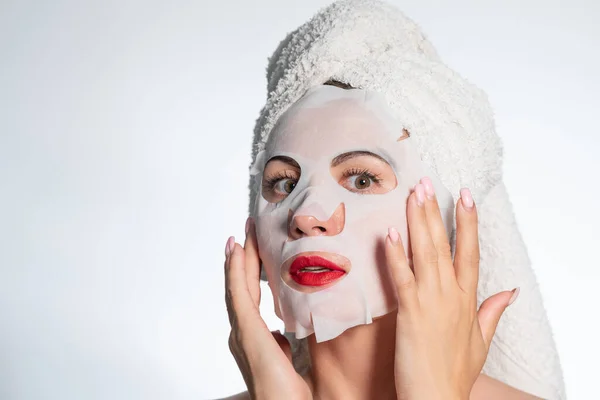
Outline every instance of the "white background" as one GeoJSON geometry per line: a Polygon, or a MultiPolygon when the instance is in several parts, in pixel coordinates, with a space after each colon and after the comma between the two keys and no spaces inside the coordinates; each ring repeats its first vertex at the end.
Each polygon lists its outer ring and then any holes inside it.
{"type": "MultiPolygon", "coordinates": [[[[0,1],[0,399],[205,399],[228,395],[245,388],[227,344],[229,329],[224,305],[222,266],[225,241],[232,234],[242,240],[247,204],[247,177],[253,125],[265,100],[267,58],[286,34],[304,22],[328,1],[75,1],[0,1]]],[[[598,195],[600,87],[600,4],[596,1],[413,1],[394,2],[409,16],[418,22],[449,65],[488,92],[505,146],[505,179],[540,283],[562,361],[569,399],[590,399],[597,395],[597,367],[600,356],[598,312],[600,284],[598,195]]],[[[262,309],[271,328],[281,327],[273,314],[270,295],[265,293],[262,309]]]]}

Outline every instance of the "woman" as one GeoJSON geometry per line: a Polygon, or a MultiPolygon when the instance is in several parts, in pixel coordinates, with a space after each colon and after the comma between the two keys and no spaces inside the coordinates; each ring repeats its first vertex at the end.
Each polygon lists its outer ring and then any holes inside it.
{"type": "Polygon", "coordinates": [[[271,59],[267,77],[269,97],[255,128],[250,213],[244,247],[228,239],[225,266],[228,310],[232,327],[230,346],[250,391],[237,398],[402,399],[565,398],[560,366],[537,285],[502,182],[501,146],[485,94],[444,65],[416,25],[395,8],[378,1],[338,1],[320,12],[284,40],[271,59]],[[270,332],[258,314],[260,262],[272,288],[277,314],[284,320],[288,337],[270,332]],[[522,287],[521,299],[504,312],[520,292],[514,286],[522,287]]]}

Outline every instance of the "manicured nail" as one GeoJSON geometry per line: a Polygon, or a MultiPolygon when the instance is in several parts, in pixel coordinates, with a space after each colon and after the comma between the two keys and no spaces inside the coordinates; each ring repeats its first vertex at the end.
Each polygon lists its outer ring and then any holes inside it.
{"type": "Polygon", "coordinates": [[[391,228],[388,228],[388,234],[392,243],[396,244],[399,240],[399,234],[397,230],[393,227],[389,227],[391,228]]]}
{"type": "Polygon", "coordinates": [[[247,236],[249,231],[249,230],[252,217],[248,217],[245,224],[245,232],[247,236]]]}
{"type": "Polygon", "coordinates": [[[420,184],[416,184],[415,189],[414,189],[416,193],[417,201],[418,206],[420,207],[424,204],[425,194],[424,188],[423,184],[419,183],[420,184]]]}
{"type": "Polygon", "coordinates": [[[430,178],[428,177],[422,177],[421,182],[424,186],[426,197],[430,200],[434,199],[435,195],[435,194],[432,182],[430,178]]]}
{"type": "Polygon", "coordinates": [[[512,290],[513,294],[510,299],[508,303],[508,306],[510,306],[517,298],[520,292],[520,287],[518,287],[512,290]]]}
{"type": "Polygon", "coordinates": [[[460,195],[462,204],[465,209],[469,211],[473,208],[473,199],[470,190],[467,188],[462,188],[460,191],[460,195]]]}
{"type": "Polygon", "coordinates": [[[230,236],[227,241],[225,249],[225,253],[226,257],[229,257],[232,252],[233,252],[235,244],[235,240],[234,236],[230,236]]]}

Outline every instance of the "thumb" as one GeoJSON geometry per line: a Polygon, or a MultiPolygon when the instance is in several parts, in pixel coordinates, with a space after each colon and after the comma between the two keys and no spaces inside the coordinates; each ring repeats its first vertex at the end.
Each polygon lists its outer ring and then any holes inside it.
{"type": "Polygon", "coordinates": [[[517,287],[511,291],[500,292],[486,299],[481,305],[477,314],[484,341],[488,351],[495,332],[496,328],[503,313],[507,307],[515,301],[521,289],[517,287]]]}
{"type": "Polygon", "coordinates": [[[281,349],[284,353],[291,363],[292,361],[292,355],[291,346],[288,340],[284,335],[279,332],[281,331],[272,331],[271,333],[281,349]]]}

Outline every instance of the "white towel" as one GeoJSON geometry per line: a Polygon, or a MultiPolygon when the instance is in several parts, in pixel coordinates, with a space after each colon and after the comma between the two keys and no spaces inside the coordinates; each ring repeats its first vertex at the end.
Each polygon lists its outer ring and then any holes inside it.
{"type": "MultiPolygon", "coordinates": [[[[493,113],[485,93],[444,64],[433,47],[416,24],[395,7],[378,0],[343,0],[326,7],[284,39],[270,58],[267,73],[268,100],[259,115],[254,132],[252,164],[257,153],[262,149],[274,124],[284,111],[310,88],[330,80],[337,80],[359,88],[373,89],[382,93],[395,113],[405,121],[422,159],[430,165],[457,201],[461,187],[469,187],[479,210],[481,258],[478,303],[500,291],[521,287],[520,298],[507,309],[498,326],[483,372],[514,387],[546,399],[565,399],[562,373],[553,337],[536,278],[516,222],[502,176],[502,143],[496,132],[493,113]]],[[[250,211],[257,188],[250,180],[250,211]]]]}

